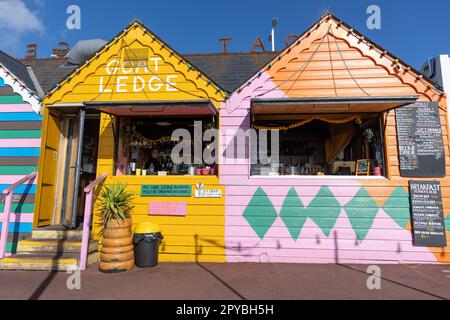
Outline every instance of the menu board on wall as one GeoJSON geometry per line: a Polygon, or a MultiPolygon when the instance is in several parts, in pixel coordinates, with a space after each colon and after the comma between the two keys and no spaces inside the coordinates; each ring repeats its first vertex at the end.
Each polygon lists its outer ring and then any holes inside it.
{"type": "Polygon", "coordinates": [[[445,176],[445,159],[441,125],[438,106],[437,102],[417,102],[413,104],[401,107],[395,110],[396,117],[400,170],[400,175],[404,177],[425,177],[432,178],[445,176]]]}
{"type": "Polygon", "coordinates": [[[409,180],[409,188],[411,209],[412,221],[412,226],[414,238],[414,245],[419,246],[446,247],[446,235],[445,222],[443,214],[442,199],[441,194],[440,183],[436,181],[419,181],[409,180]]]}

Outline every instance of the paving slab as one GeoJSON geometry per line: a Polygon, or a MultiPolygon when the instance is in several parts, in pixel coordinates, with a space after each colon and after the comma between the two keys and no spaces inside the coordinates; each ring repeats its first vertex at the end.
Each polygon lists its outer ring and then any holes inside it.
{"type": "Polygon", "coordinates": [[[81,290],[68,290],[67,281],[71,274],[65,272],[13,271],[0,271],[0,299],[114,299],[123,300],[134,299],[217,300],[247,300],[260,299],[264,300],[293,299],[402,299],[406,300],[417,299],[450,299],[450,265],[381,265],[381,290],[371,290],[367,289],[367,265],[317,264],[232,263],[226,264],[203,263],[161,263],[155,268],[134,268],[130,272],[117,274],[105,274],[98,271],[98,265],[93,265],[81,274],[81,290]]]}

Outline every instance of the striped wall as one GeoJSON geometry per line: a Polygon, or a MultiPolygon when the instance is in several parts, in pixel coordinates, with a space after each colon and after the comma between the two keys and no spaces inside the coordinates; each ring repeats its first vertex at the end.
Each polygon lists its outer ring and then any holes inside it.
{"type": "Polygon", "coordinates": [[[450,241],[450,170],[447,117],[445,107],[445,99],[434,91],[406,74],[397,75],[390,62],[375,53],[332,20],[324,20],[312,28],[303,38],[234,93],[222,106],[220,117],[221,138],[220,143],[221,151],[220,183],[226,186],[225,233],[226,258],[228,262],[370,263],[450,263],[450,248],[414,247],[412,238],[408,189],[408,179],[400,177],[394,111],[388,114],[386,135],[387,178],[325,177],[249,177],[248,154],[239,159],[230,155],[227,149],[242,145],[248,149],[248,142],[236,143],[236,131],[250,129],[250,102],[252,98],[268,98],[338,96],[367,96],[363,91],[375,96],[403,95],[418,94],[421,101],[439,101],[447,168],[447,176],[441,180],[444,212],[447,224],[447,241],[450,241]],[[318,53],[311,59],[313,52],[318,53]]]}
{"type": "MultiPolygon", "coordinates": [[[[37,170],[40,146],[41,128],[41,117],[34,111],[39,109],[39,104],[35,96],[6,70],[0,67],[0,190],[2,191],[21,178],[37,170]]],[[[15,252],[18,241],[31,235],[32,228],[36,188],[35,181],[16,188],[13,199],[12,213],[10,217],[7,252],[15,252]]],[[[0,215],[4,210],[4,197],[0,195],[0,215]]]]}

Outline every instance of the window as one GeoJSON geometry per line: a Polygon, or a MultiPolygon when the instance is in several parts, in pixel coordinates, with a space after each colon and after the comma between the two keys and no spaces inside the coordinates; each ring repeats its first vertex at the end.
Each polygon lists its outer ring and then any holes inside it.
{"type": "Polygon", "coordinates": [[[118,118],[118,125],[119,129],[118,136],[116,164],[116,175],[184,175],[188,174],[217,175],[217,168],[215,163],[203,162],[203,151],[211,146],[214,140],[202,141],[200,147],[200,157],[196,157],[197,155],[194,150],[195,126],[198,125],[202,135],[199,140],[202,140],[203,134],[206,130],[214,127],[214,123],[211,117],[196,117],[195,120],[191,117],[172,117],[122,116],[118,118]],[[183,140],[186,143],[187,149],[183,149],[180,153],[180,157],[188,155],[189,160],[179,163],[172,158],[172,149],[183,140]],[[172,140],[172,132],[180,129],[187,133],[186,141],[182,138],[176,140],[172,140]],[[189,150],[186,154],[182,154],[185,150],[189,150]]]}
{"type": "Polygon", "coordinates": [[[279,150],[271,150],[273,136],[268,132],[267,153],[268,159],[273,159],[274,152],[278,152],[278,163],[261,161],[261,150],[264,155],[259,141],[252,154],[256,151],[257,155],[252,162],[250,170],[250,175],[261,176],[306,175],[382,175],[385,171],[383,132],[382,130],[381,113],[369,113],[365,114],[300,114],[292,115],[290,121],[286,115],[279,117],[275,115],[257,115],[253,122],[253,127],[257,129],[279,130],[279,150]]]}

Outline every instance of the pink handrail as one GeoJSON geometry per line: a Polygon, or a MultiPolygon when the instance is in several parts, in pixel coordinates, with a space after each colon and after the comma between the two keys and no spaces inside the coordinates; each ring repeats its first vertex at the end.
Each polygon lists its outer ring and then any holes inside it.
{"type": "Polygon", "coordinates": [[[89,246],[90,230],[90,225],[92,214],[93,190],[94,192],[95,187],[107,178],[108,174],[102,174],[96,179],[92,182],[86,187],[83,189],[86,194],[84,214],[82,236],[82,240],[80,256],[79,269],[81,270],[85,270],[87,265],[88,251],[89,246]]]}
{"type": "Polygon", "coordinates": [[[9,226],[10,217],[13,199],[13,193],[15,189],[24,183],[32,180],[37,176],[37,172],[33,172],[19,180],[6,189],[2,192],[5,196],[5,203],[3,215],[3,220],[2,227],[0,235],[0,259],[5,257],[8,236],[9,226]]]}

